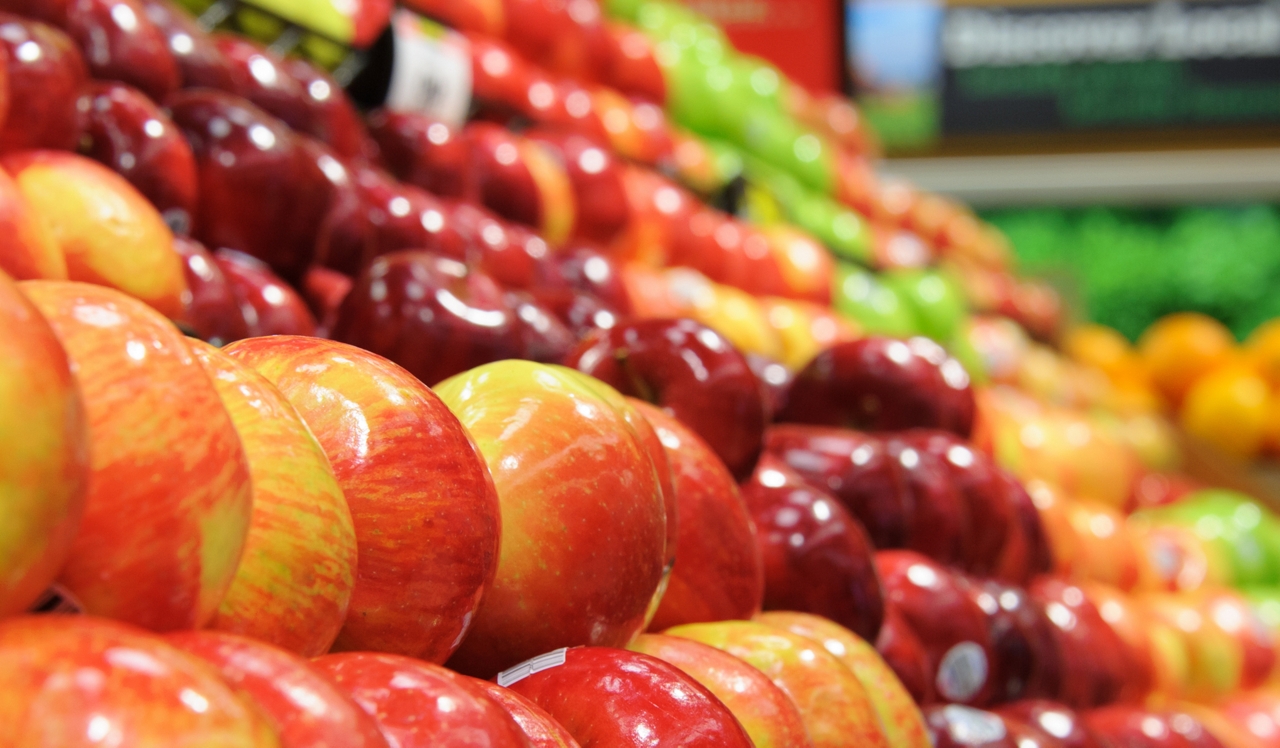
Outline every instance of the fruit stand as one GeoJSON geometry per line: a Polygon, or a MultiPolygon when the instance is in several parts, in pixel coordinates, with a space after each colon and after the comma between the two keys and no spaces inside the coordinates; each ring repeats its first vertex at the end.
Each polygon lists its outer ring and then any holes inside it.
{"type": "Polygon", "coordinates": [[[1134,346],[1112,328],[1080,324],[1057,286],[1017,265],[1002,219],[884,172],[878,139],[848,98],[802,86],[766,59],[741,52],[699,6],[661,0],[353,0],[0,0],[0,601],[0,746],[506,747],[1241,748],[1280,746],[1280,503],[1247,459],[1280,452],[1280,337],[1266,326],[1242,345],[1211,319],[1182,314],[1156,322],[1134,346]]]}

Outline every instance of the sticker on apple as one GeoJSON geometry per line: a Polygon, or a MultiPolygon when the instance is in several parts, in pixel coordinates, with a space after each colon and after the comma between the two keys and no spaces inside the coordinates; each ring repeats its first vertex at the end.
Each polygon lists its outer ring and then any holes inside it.
{"type": "Polygon", "coordinates": [[[567,648],[561,648],[523,662],[499,673],[495,681],[502,687],[507,687],[536,673],[565,664],[567,648]]]}
{"type": "Polygon", "coordinates": [[[955,645],[947,651],[940,662],[936,679],[937,690],[944,698],[950,701],[963,702],[975,696],[984,685],[988,675],[988,662],[982,647],[974,642],[965,641],[955,645]]]}
{"type": "Polygon", "coordinates": [[[976,709],[959,705],[947,705],[943,710],[949,735],[955,743],[963,745],[982,745],[996,742],[1005,739],[1006,729],[1003,720],[996,715],[976,709]]]}
{"type": "Polygon", "coordinates": [[[80,615],[85,613],[84,605],[67,590],[59,585],[55,584],[50,586],[30,608],[29,612],[33,614],[66,615],[80,615]]]}
{"type": "Polygon", "coordinates": [[[389,109],[425,113],[452,127],[459,127],[465,123],[470,110],[472,87],[471,55],[467,37],[406,10],[398,10],[392,22],[395,39],[395,61],[385,103],[389,109]]]}

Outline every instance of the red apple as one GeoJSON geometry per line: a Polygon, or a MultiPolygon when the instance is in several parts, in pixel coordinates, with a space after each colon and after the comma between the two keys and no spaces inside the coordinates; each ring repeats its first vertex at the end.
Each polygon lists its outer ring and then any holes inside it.
{"type": "Polygon", "coordinates": [[[426,748],[430,746],[475,745],[497,748],[529,748],[530,743],[514,720],[482,690],[468,679],[440,666],[403,656],[368,652],[350,652],[323,656],[313,661],[313,666],[330,678],[376,721],[388,744],[400,748],[426,748]]]}
{"type": "Polygon", "coordinates": [[[539,706],[520,694],[491,682],[472,678],[471,683],[479,687],[490,698],[505,710],[521,729],[529,740],[532,748],[579,748],[579,745],[572,735],[549,714],[539,706]]]}
{"type": "Polygon", "coordinates": [[[473,122],[464,129],[463,137],[468,141],[474,196],[479,202],[504,218],[533,227],[551,244],[559,245],[569,238],[575,220],[576,210],[573,191],[565,167],[545,145],[516,135],[496,124],[485,122],[473,122]]]}
{"type": "Polygon", "coordinates": [[[450,663],[460,671],[484,676],[554,647],[584,644],[622,646],[644,627],[649,606],[665,572],[666,514],[658,471],[634,428],[632,407],[610,387],[573,370],[521,361],[502,361],[463,372],[434,388],[474,438],[491,471],[502,509],[502,549],[495,583],[482,602],[472,630],[450,663]]]}
{"type": "Polygon", "coordinates": [[[1038,508],[1021,482],[1007,471],[997,468],[997,483],[1003,486],[1006,503],[1011,512],[1008,535],[993,572],[996,577],[1004,581],[1022,584],[1028,583],[1033,576],[1050,572],[1056,567],[1052,547],[1038,508]]]}
{"type": "Polygon", "coordinates": [[[627,25],[609,23],[607,27],[610,39],[611,53],[610,62],[606,75],[608,85],[628,95],[659,104],[665,103],[667,92],[662,70],[657,61],[653,42],[640,30],[627,25]]]}
{"type": "Polygon", "coordinates": [[[508,41],[526,58],[556,74],[583,79],[591,79],[600,74],[600,51],[593,44],[593,34],[603,34],[601,23],[601,10],[598,4],[590,2],[547,3],[542,0],[503,0],[502,4],[506,23],[508,41]]]}
{"type": "Polygon", "coordinates": [[[472,96],[482,115],[486,115],[498,121],[503,121],[527,109],[526,93],[533,77],[533,66],[504,43],[478,34],[466,33],[471,55],[472,79],[472,96]]]}
{"type": "Polygon", "coordinates": [[[91,76],[96,79],[118,81],[134,86],[155,101],[163,101],[179,87],[180,71],[169,48],[167,36],[150,20],[138,0],[69,0],[64,29],[79,45],[91,76]]]}
{"type": "Polygon", "coordinates": [[[14,615],[28,608],[57,577],[70,552],[84,511],[89,478],[89,436],[84,403],[69,361],[52,328],[9,278],[0,272],[0,327],[6,331],[0,340],[0,441],[0,498],[6,507],[6,532],[0,538],[0,616],[14,615]]]}
{"type": "Polygon", "coordinates": [[[764,589],[760,552],[754,541],[755,529],[731,474],[705,442],[678,420],[650,404],[634,400],[634,404],[655,431],[664,448],[671,471],[677,511],[678,540],[675,553],[676,561],[667,588],[649,629],[660,630],[679,624],[749,618],[760,610],[764,589]]]}
{"type": "Polygon", "coordinates": [[[461,198],[469,194],[470,165],[469,145],[455,129],[422,113],[380,109],[370,113],[368,120],[371,135],[378,144],[383,160],[398,178],[442,197],[461,198]]]}
{"type": "Polygon", "coordinates": [[[972,429],[974,410],[973,396],[967,373],[955,360],[948,357],[938,361],[931,347],[918,342],[873,336],[838,344],[819,354],[797,375],[790,392],[787,407],[778,417],[782,421],[885,430],[919,427],[944,429],[966,437],[972,429]]]}
{"type": "Polygon", "coordinates": [[[191,349],[211,379],[237,431],[249,465],[253,492],[253,511],[249,531],[235,577],[208,628],[251,636],[308,657],[327,652],[344,623],[355,582],[357,548],[351,513],[322,448],[295,409],[276,388],[255,371],[207,344],[192,340],[191,349]]]}
{"type": "Polygon", "coordinates": [[[0,621],[0,718],[4,722],[6,742],[20,746],[127,745],[232,745],[247,748],[273,748],[279,745],[274,731],[252,706],[239,698],[211,667],[150,634],[120,623],[84,616],[25,616],[0,621]]]}
{"type": "Polygon", "coordinates": [[[220,92],[201,89],[178,92],[169,102],[173,120],[184,130],[195,154],[199,171],[199,208],[195,221],[198,239],[211,248],[240,250],[268,262],[272,269],[287,280],[298,279],[311,263],[334,189],[318,163],[305,148],[301,148],[287,126],[241,98],[220,92]]]}
{"type": "Polygon", "coordinates": [[[78,150],[122,175],[165,216],[166,222],[179,233],[188,233],[197,203],[197,176],[194,156],[184,136],[164,113],[142,93],[121,83],[95,83],[86,87],[79,102],[81,138],[78,150]]]}
{"type": "Polygon", "coordinates": [[[15,280],[65,280],[68,273],[66,259],[47,221],[32,208],[13,179],[0,168],[0,270],[15,280]]]}
{"type": "Polygon", "coordinates": [[[349,748],[384,748],[388,745],[374,720],[343,691],[299,656],[254,639],[218,631],[191,631],[169,634],[164,639],[171,645],[213,666],[227,684],[248,697],[279,734],[281,748],[310,748],[314,746],[343,746],[349,748]]]}
{"type": "Polygon", "coordinates": [[[986,704],[995,692],[993,653],[983,610],[966,592],[962,581],[946,568],[913,551],[887,550],[876,553],[876,561],[889,609],[896,609],[919,639],[928,656],[932,683],[942,700],[971,704],[986,704]]]}
{"type": "Polygon", "coordinates": [[[551,653],[499,674],[498,682],[537,704],[563,725],[583,748],[623,748],[633,746],[674,745],[713,748],[750,748],[753,743],[729,709],[704,686],[674,666],[648,655],[606,647],[576,647],[551,653]]]}
{"type": "Polygon", "coordinates": [[[277,335],[315,335],[316,321],[302,297],[288,284],[272,272],[267,264],[250,255],[233,250],[221,249],[214,253],[215,261],[239,302],[250,336],[277,335]]]}
{"type": "Polygon", "coordinates": [[[1081,716],[1067,706],[1057,702],[1038,699],[1016,701],[1001,706],[995,710],[1003,716],[1015,719],[1038,731],[1061,741],[1064,748],[1101,748],[1101,744],[1086,727],[1081,716]]]}
{"type": "Polygon", "coordinates": [[[344,159],[360,160],[372,156],[375,147],[353,102],[337,81],[321,69],[301,58],[293,57],[283,61],[280,66],[285,74],[292,78],[300,87],[304,108],[299,119],[291,119],[288,111],[278,115],[290,126],[325,143],[344,159]]]}
{"type": "Polygon", "coordinates": [[[618,262],[610,255],[587,243],[577,243],[551,255],[547,262],[537,265],[540,271],[533,290],[546,291],[560,289],[586,292],[597,298],[620,318],[631,312],[629,299],[618,262]]]}
{"type": "Polygon", "coordinates": [[[734,714],[757,748],[803,747],[812,745],[797,708],[792,699],[759,670],[728,653],[692,640],[656,634],[643,634],[629,645],[629,649],[654,657],[676,667],[703,685],[734,714]]]}
{"type": "Polygon", "coordinates": [[[570,182],[576,207],[573,235],[578,238],[607,244],[617,236],[631,218],[622,179],[622,167],[610,148],[582,135],[548,130],[536,130],[529,133],[530,138],[549,147],[563,163],[570,182]]]}
{"type": "Polygon", "coordinates": [[[153,309],[115,290],[80,283],[27,280],[21,287],[54,329],[72,364],[85,401],[89,426],[91,470],[85,515],[59,580],[93,614],[115,618],[160,631],[201,626],[212,617],[232,581],[248,531],[252,500],[249,471],[239,438],[213,386],[176,328],[153,309]]]}
{"type": "Polygon", "coordinates": [[[547,243],[528,227],[503,221],[477,206],[459,203],[452,206],[449,215],[454,228],[465,242],[467,262],[489,274],[503,286],[533,292],[542,290],[542,278],[555,275],[552,267],[556,259],[547,243]]]}
{"type": "Polygon", "coordinates": [[[178,69],[181,86],[185,88],[205,87],[231,91],[234,84],[230,65],[218,48],[214,40],[187,11],[172,0],[139,0],[147,17],[164,35],[178,69]]]}
{"type": "Polygon", "coordinates": [[[1042,606],[1030,599],[1025,590],[995,582],[994,580],[963,579],[965,589],[987,616],[987,628],[993,654],[992,677],[995,683],[995,698],[999,703],[1024,698],[1050,698],[1060,692],[1062,679],[1062,656],[1053,627],[1042,606]]]}
{"type": "Polygon", "coordinates": [[[915,448],[898,436],[890,435],[885,442],[888,453],[897,461],[909,499],[908,504],[911,510],[908,514],[904,546],[948,565],[963,564],[967,541],[972,535],[966,502],[951,477],[943,458],[931,452],[915,448]]]}
{"type": "Polygon", "coordinates": [[[589,336],[566,358],[565,363],[606,382],[623,393],[656,404],[693,429],[710,446],[736,476],[745,478],[759,453],[764,429],[769,417],[766,393],[744,357],[718,333],[703,325],[688,319],[650,319],[627,322],[589,336]]]}
{"type": "Polygon", "coordinates": [[[861,637],[875,641],[884,613],[883,595],[873,560],[873,548],[860,524],[833,497],[810,484],[773,454],[764,454],[751,478],[742,486],[742,497],[756,525],[756,541],[764,561],[765,587],[763,607],[768,610],[789,610],[820,614],[850,628],[861,637]]]}
{"type": "Polygon", "coordinates": [[[317,337],[329,337],[342,303],[351,290],[354,282],[351,277],[324,267],[314,266],[307,271],[303,279],[301,290],[309,308],[318,320],[317,337]]]}
{"type": "Polygon", "coordinates": [[[1053,625],[1062,659],[1061,688],[1055,698],[1072,707],[1083,708],[1110,703],[1121,695],[1126,678],[1136,674],[1123,642],[1103,618],[1093,603],[1080,588],[1055,578],[1045,577],[1036,581],[1030,589],[1031,599],[1044,607],[1048,619],[1053,625]]]}
{"type": "Polygon", "coordinates": [[[1203,724],[1187,713],[1151,709],[1130,705],[1112,705],[1084,713],[1083,718],[1089,730],[1094,733],[1102,745],[1124,748],[1195,748],[1199,746],[1221,748],[1222,744],[1204,729],[1203,724]]]}
{"type": "Polygon", "coordinates": [[[11,106],[0,130],[0,152],[38,148],[73,150],[79,137],[76,104],[80,89],[87,79],[85,64],[74,42],[61,31],[38,22],[4,13],[0,15],[0,45],[6,50],[8,59],[8,97],[11,102],[21,102],[21,106],[11,106]]]}
{"type": "Polygon", "coordinates": [[[408,372],[385,359],[345,344],[313,338],[281,336],[240,341],[225,349],[228,354],[262,373],[289,399],[324,449],[350,508],[355,528],[358,553],[357,579],[346,621],[334,647],[341,650],[366,649],[403,653],[435,661],[447,659],[470,626],[474,612],[492,579],[497,558],[500,521],[493,485],[473,441],[436,395],[408,372]]]}
{"type": "Polygon", "coordinates": [[[886,608],[884,618],[875,644],[877,650],[918,704],[933,703],[937,698],[931,676],[929,658],[923,644],[899,611],[891,606],[886,608]]]}
{"type": "Polygon", "coordinates": [[[924,712],[935,748],[966,748],[970,747],[993,748],[1062,748],[1062,743],[1055,738],[996,713],[955,704],[925,706],[924,712]]]}
{"type": "Polygon", "coordinates": [[[173,246],[183,260],[184,273],[191,296],[182,314],[177,321],[185,325],[200,338],[215,345],[220,346],[249,336],[249,329],[241,303],[213,254],[197,241],[184,236],[175,236],[173,246]]]}
{"type": "Polygon", "coordinates": [[[306,121],[309,110],[308,95],[302,83],[286,71],[284,59],[258,42],[242,36],[219,32],[212,35],[213,41],[225,60],[231,73],[232,85],[227,91],[243,98],[297,130],[307,132],[300,124],[306,121]]]}
{"type": "Polygon", "coordinates": [[[851,743],[888,748],[889,744],[865,688],[849,668],[817,642],[784,629],[752,621],[729,621],[717,623],[703,623],[677,627],[665,633],[710,645],[741,659],[760,670],[794,701],[815,748],[845,746],[851,743]]]}
{"type": "Polygon", "coordinates": [[[453,229],[449,207],[434,196],[412,185],[397,182],[384,173],[368,167],[358,167],[353,172],[356,191],[363,202],[367,218],[371,225],[370,252],[358,265],[346,264],[340,265],[328,264],[336,269],[358,273],[372,257],[404,249],[426,249],[440,252],[460,260],[464,259],[466,246],[453,229]]]}
{"type": "Polygon", "coordinates": [[[517,324],[499,286],[487,274],[469,269],[460,262],[425,252],[403,251],[377,258],[360,276],[341,306],[331,334],[334,339],[353,344],[394,360],[424,382],[433,385],[448,377],[487,362],[516,357],[519,349],[515,329],[517,324]]]}
{"type": "Polygon", "coordinates": [[[793,612],[767,612],[756,617],[757,621],[780,628],[815,641],[849,668],[863,685],[891,745],[906,748],[927,748],[929,741],[921,713],[902,683],[872,645],[852,632],[829,620],[812,614],[793,612]]]}
{"type": "Polygon", "coordinates": [[[769,427],[764,436],[766,453],[774,454],[811,484],[829,491],[862,523],[876,548],[901,548],[905,543],[909,516],[913,516],[911,500],[899,461],[894,459],[882,439],[875,435],[837,428],[788,424],[781,424],[769,427]]]}
{"type": "Polygon", "coordinates": [[[545,363],[559,363],[578,340],[553,311],[542,303],[532,294],[522,291],[508,291],[504,296],[505,304],[511,312],[518,358],[545,363]]]}

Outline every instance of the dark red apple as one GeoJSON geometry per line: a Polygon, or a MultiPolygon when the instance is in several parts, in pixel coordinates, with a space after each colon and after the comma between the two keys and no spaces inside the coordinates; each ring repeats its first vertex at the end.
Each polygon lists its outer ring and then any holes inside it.
{"type": "Polygon", "coordinates": [[[751,748],[752,742],[728,708],[701,684],[675,667],[648,655],[605,647],[578,647],[546,654],[498,674],[497,682],[536,703],[564,726],[583,748],[622,748],[665,745],[699,748],[751,748]]]}
{"type": "Polygon", "coordinates": [[[471,682],[482,689],[494,701],[500,705],[519,726],[529,740],[533,748],[580,748],[577,742],[570,733],[544,710],[523,696],[489,681],[472,679],[471,682]]]}
{"type": "Polygon", "coordinates": [[[899,463],[886,447],[885,441],[875,435],[839,428],[790,424],[778,424],[770,427],[764,434],[765,451],[774,454],[809,482],[831,492],[861,522],[876,548],[902,548],[906,543],[909,517],[913,516],[912,498],[899,463]]]}
{"type": "Polygon", "coordinates": [[[988,632],[993,653],[992,676],[995,681],[995,701],[1003,702],[1026,698],[1051,698],[1061,690],[1062,670],[1061,654],[1052,624],[1048,619],[1042,606],[1031,600],[1025,590],[990,580],[964,579],[966,590],[987,616],[988,632]]]}
{"type": "Polygon", "coordinates": [[[781,412],[785,406],[788,391],[793,380],[793,374],[787,367],[771,358],[757,353],[747,353],[746,357],[753,371],[764,386],[768,395],[771,413],[781,412]]]}
{"type": "Polygon", "coordinates": [[[631,312],[630,303],[626,287],[622,279],[620,266],[610,255],[591,245],[580,243],[558,251],[549,258],[549,262],[540,266],[544,273],[538,279],[536,284],[538,289],[568,288],[589,293],[620,315],[626,315],[631,312]]]}
{"type": "Polygon", "coordinates": [[[174,236],[174,249],[184,260],[184,273],[191,296],[183,315],[178,321],[185,324],[202,339],[215,345],[220,346],[249,336],[249,328],[240,302],[230,283],[212,254],[200,243],[187,237],[174,236]]]}
{"type": "Polygon", "coordinates": [[[884,615],[883,593],[873,560],[873,548],[860,523],[832,496],[810,484],[777,457],[767,453],[761,457],[751,478],[742,485],[742,496],[756,526],[756,541],[763,559],[765,586],[763,606],[766,610],[798,611],[818,614],[839,623],[868,641],[876,641],[884,615]]]}
{"type": "Polygon", "coordinates": [[[968,376],[961,365],[948,357],[938,364],[931,347],[898,339],[873,336],[838,344],[820,353],[797,375],[790,392],[787,406],[777,420],[878,430],[893,430],[911,428],[940,428],[968,437],[973,425],[974,403],[968,376]]]}
{"type": "Polygon", "coordinates": [[[138,0],[70,0],[67,9],[65,30],[79,45],[92,77],[102,80],[115,80],[134,86],[155,101],[164,102],[180,85],[180,72],[165,35],[149,18],[138,0]]]}
{"type": "Polygon", "coordinates": [[[487,274],[469,269],[460,262],[425,252],[403,251],[377,258],[358,278],[341,307],[331,333],[334,339],[353,344],[392,359],[429,385],[487,362],[516,357],[519,350],[514,331],[516,325],[501,289],[487,274]]]}
{"type": "Polygon", "coordinates": [[[450,211],[451,225],[465,243],[466,262],[489,274],[506,287],[532,291],[539,290],[542,285],[539,281],[540,277],[549,274],[542,268],[552,262],[552,252],[546,241],[529,228],[500,219],[481,207],[464,203],[455,203],[450,211]]]}
{"type": "Polygon", "coordinates": [[[984,611],[965,591],[962,581],[946,568],[913,551],[886,550],[876,553],[876,561],[888,607],[897,610],[919,638],[928,656],[932,682],[941,700],[976,705],[987,704],[995,693],[992,650],[984,611]]]}
{"type": "Polygon", "coordinates": [[[755,529],[732,476],[708,445],[687,426],[653,405],[638,401],[634,404],[656,433],[664,449],[671,472],[677,510],[677,540],[675,562],[665,594],[649,627],[653,632],[684,624],[749,618],[760,611],[764,589],[760,551],[754,541],[755,529]]]}
{"type": "Polygon", "coordinates": [[[1083,713],[1083,719],[1088,728],[1096,737],[1100,743],[1109,748],[1222,748],[1222,744],[1195,718],[1186,713],[1152,709],[1131,705],[1113,705],[1083,713]]]}
{"type": "Polygon", "coordinates": [[[995,710],[1002,715],[1019,721],[1032,728],[1059,740],[1065,748],[1101,748],[1101,744],[1086,727],[1081,716],[1065,705],[1054,701],[1038,699],[1028,699],[1002,705],[995,710]]]}
{"type": "Polygon", "coordinates": [[[764,429],[769,417],[766,393],[742,354],[718,333],[699,323],[686,319],[650,319],[630,321],[588,336],[566,359],[565,363],[600,379],[622,392],[662,407],[701,436],[737,477],[747,476],[761,448],[764,429]]]}
{"type": "Polygon", "coordinates": [[[308,109],[307,94],[302,84],[286,71],[284,59],[257,42],[242,36],[216,32],[212,37],[216,46],[226,61],[232,77],[232,86],[228,91],[242,97],[291,126],[306,120],[308,109]]]}
{"type": "Polygon", "coordinates": [[[489,122],[473,121],[464,128],[463,135],[468,144],[472,179],[470,197],[502,217],[534,228],[551,244],[559,246],[569,238],[573,226],[576,209],[573,192],[565,166],[546,145],[515,134],[501,126],[489,122]]]}
{"type": "Polygon", "coordinates": [[[178,233],[188,233],[197,208],[197,171],[194,155],[183,134],[166,114],[141,92],[122,83],[94,83],[85,88],[78,103],[81,135],[79,152],[108,166],[123,176],[164,215],[167,223],[178,233]]]}
{"type": "Polygon", "coordinates": [[[546,363],[559,363],[576,343],[577,338],[560,320],[556,314],[530,294],[522,291],[507,291],[503,298],[510,310],[519,358],[546,363]]]}
{"type": "Polygon", "coordinates": [[[425,748],[431,746],[486,746],[490,748],[529,748],[528,739],[506,711],[466,678],[443,667],[404,656],[366,652],[324,655],[312,661],[315,668],[329,677],[373,718],[389,744],[398,748],[425,748]]]}
{"type": "Polygon", "coordinates": [[[380,149],[382,160],[396,177],[442,197],[462,198],[469,193],[468,182],[470,176],[469,146],[456,130],[443,123],[419,112],[402,112],[380,109],[371,113],[368,118],[369,131],[380,149]]]}
{"type": "Polygon", "coordinates": [[[510,43],[526,58],[558,75],[590,80],[596,80],[601,72],[601,51],[593,47],[593,34],[603,34],[600,5],[593,2],[547,2],[543,0],[502,0],[510,43]]]}
{"type": "Polygon", "coordinates": [[[576,209],[573,236],[607,245],[623,230],[631,217],[623,182],[621,164],[608,146],[578,134],[545,130],[535,130],[528,133],[528,137],[545,144],[556,153],[564,165],[572,187],[576,209]]]}
{"type": "Polygon", "coordinates": [[[471,53],[472,71],[472,96],[481,113],[498,121],[503,121],[527,109],[526,97],[533,75],[533,66],[504,43],[479,34],[467,33],[471,53]]]}
{"type": "Polygon", "coordinates": [[[1016,720],[1006,719],[1000,714],[955,704],[926,706],[923,712],[935,748],[1063,748],[1062,742],[1051,736],[1029,728],[1016,720]]]}
{"type": "Polygon", "coordinates": [[[209,247],[240,250],[265,261],[286,280],[299,279],[311,263],[332,197],[334,187],[310,151],[299,146],[289,127],[244,99],[218,91],[201,89],[181,91],[169,101],[173,119],[184,130],[195,154],[199,171],[199,209],[196,217],[197,237],[209,247]]]}
{"type": "Polygon", "coordinates": [[[316,321],[302,297],[289,285],[273,273],[267,264],[247,254],[232,250],[220,249],[215,254],[215,259],[240,303],[251,336],[274,335],[315,335],[316,321]]]}
{"type": "Polygon", "coordinates": [[[292,57],[280,63],[284,73],[291,77],[301,89],[304,108],[300,119],[292,120],[283,114],[279,115],[290,126],[325,143],[344,159],[362,160],[373,156],[376,149],[353,102],[337,81],[327,73],[303,59],[292,57]]]}
{"type": "Polygon", "coordinates": [[[1019,584],[1026,584],[1036,575],[1050,573],[1054,567],[1053,551],[1038,509],[1020,481],[1004,469],[996,468],[997,480],[1002,485],[1011,514],[1008,536],[994,570],[994,575],[1004,581],[1019,584]]]}
{"type": "Polygon", "coordinates": [[[281,748],[309,748],[313,746],[343,746],[349,748],[386,748],[388,744],[373,719],[343,691],[298,655],[254,639],[218,631],[188,631],[165,636],[168,643],[212,665],[226,682],[239,692],[249,696],[279,734],[281,748]]]}
{"type": "Polygon", "coordinates": [[[353,286],[353,281],[351,277],[324,267],[314,266],[308,270],[301,283],[301,291],[310,309],[318,321],[317,335],[326,338],[333,325],[342,302],[353,286]]]}
{"type": "Polygon", "coordinates": [[[466,241],[456,236],[450,224],[448,207],[436,197],[413,185],[398,182],[385,173],[369,167],[355,167],[354,172],[355,186],[364,206],[366,220],[370,227],[369,250],[371,254],[357,267],[345,262],[341,266],[330,264],[334,269],[355,274],[373,257],[400,250],[413,249],[435,251],[460,260],[465,260],[466,241]]]}
{"type": "Polygon", "coordinates": [[[944,564],[957,565],[963,562],[966,543],[971,534],[968,510],[963,496],[956,487],[942,458],[930,452],[916,448],[892,433],[885,438],[886,447],[891,457],[897,461],[911,510],[907,518],[905,533],[905,547],[919,552],[944,564]]]}
{"type": "Polygon", "coordinates": [[[968,518],[968,532],[962,544],[960,565],[968,571],[981,575],[990,575],[998,569],[1014,522],[1014,510],[1007,478],[986,454],[949,432],[917,430],[902,435],[903,439],[918,451],[931,454],[942,462],[953,485],[963,497],[968,518]]]}
{"type": "Polygon", "coordinates": [[[200,87],[215,88],[226,91],[233,91],[234,82],[230,64],[218,48],[214,39],[198,25],[188,12],[170,0],[140,0],[146,16],[164,35],[180,73],[180,85],[187,88],[200,87]]]}
{"type": "Polygon", "coordinates": [[[1074,708],[1087,708],[1113,702],[1121,695],[1127,677],[1136,674],[1139,669],[1131,662],[1124,643],[1102,617],[1097,608],[1081,589],[1063,580],[1042,576],[1029,589],[1032,600],[1043,607],[1050,622],[1061,654],[1062,668],[1060,690],[1053,697],[1074,708]]]}
{"type": "Polygon", "coordinates": [[[52,26],[5,13],[0,13],[0,44],[8,54],[8,99],[21,104],[11,104],[0,135],[0,152],[41,148],[74,150],[79,136],[76,102],[80,89],[87,79],[87,71],[79,49],[67,35],[52,26]]]}
{"type": "Polygon", "coordinates": [[[900,612],[891,606],[887,606],[879,633],[875,642],[877,651],[894,672],[917,704],[933,703],[937,699],[931,675],[929,659],[922,643],[900,612]]]}
{"type": "Polygon", "coordinates": [[[640,30],[627,25],[617,24],[607,24],[610,40],[611,54],[606,80],[609,85],[628,95],[659,104],[665,102],[667,92],[663,72],[657,61],[653,41],[640,30]]]}

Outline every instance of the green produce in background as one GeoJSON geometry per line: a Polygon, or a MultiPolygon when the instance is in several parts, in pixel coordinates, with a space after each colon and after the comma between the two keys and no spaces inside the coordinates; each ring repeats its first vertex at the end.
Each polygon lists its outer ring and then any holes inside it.
{"type": "Polygon", "coordinates": [[[920,333],[920,325],[913,312],[894,289],[882,283],[873,273],[862,267],[850,263],[840,262],[837,267],[833,292],[833,306],[836,311],[857,321],[869,333],[905,337],[920,333]]]}

